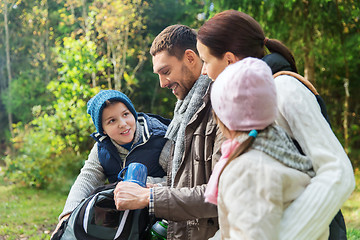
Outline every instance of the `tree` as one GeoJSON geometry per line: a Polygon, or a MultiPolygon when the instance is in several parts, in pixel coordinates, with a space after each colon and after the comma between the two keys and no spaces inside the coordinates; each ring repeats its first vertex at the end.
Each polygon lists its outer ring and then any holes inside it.
{"type": "Polygon", "coordinates": [[[341,1],[317,0],[313,1],[301,0],[287,1],[275,0],[271,1],[255,0],[213,0],[207,2],[205,9],[209,16],[226,9],[236,9],[247,13],[255,18],[263,27],[268,38],[276,38],[284,42],[294,53],[299,70],[304,73],[305,77],[312,81],[326,101],[334,132],[340,140],[344,142],[345,149],[350,153],[350,144],[359,146],[359,117],[357,113],[359,97],[352,94],[359,86],[355,86],[359,72],[359,60],[355,56],[360,54],[359,20],[360,8],[360,2],[355,0],[341,1]],[[353,143],[349,144],[350,139],[353,143]]]}
{"type": "Polygon", "coordinates": [[[68,172],[74,172],[74,166],[76,172],[82,163],[78,158],[86,156],[90,140],[89,135],[94,128],[90,118],[86,112],[86,102],[94,95],[98,92],[99,88],[91,88],[89,80],[92,73],[96,72],[98,78],[104,77],[105,69],[107,65],[106,59],[98,56],[96,52],[96,46],[94,42],[90,41],[85,38],[77,39],[73,37],[64,38],[63,46],[56,47],[57,59],[59,65],[58,72],[60,77],[51,81],[47,88],[54,97],[55,101],[48,107],[44,108],[40,106],[33,108],[33,112],[36,118],[28,124],[18,123],[15,129],[15,136],[12,140],[16,150],[6,158],[7,170],[7,177],[13,181],[22,182],[27,185],[39,187],[45,187],[54,181],[59,179],[59,176],[68,172]],[[78,159],[77,163],[74,159],[78,159]]]}
{"type": "Polygon", "coordinates": [[[2,10],[4,18],[5,36],[6,61],[6,65],[8,78],[8,97],[7,104],[8,120],[10,133],[12,137],[14,137],[12,124],[13,124],[11,105],[12,96],[11,93],[12,76],[11,67],[10,51],[9,34],[9,32],[8,11],[19,4],[22,0],[14,0],[10,1],[6,0],[1,1],[2,6],[2,10]]]}
{"type": "Polygon", "coordinates": [[[360,4],[355,1],[349,1],[350,4],[344,4],[344,2],[335,1],[336,7],[336,25],[338,29],[338,36],[340,44],[340,47],[343,58],[344,76],[343,75],[344,90],[345,94],[344,99],[343,122],[344,134],[344,146],[347,153],[349,153],[350,149],[349,140],[349,118],[350,108],[349,104],[350,100],[350,93],[349,88],[351,75],[350,71],[349,60],[352,60],[351,54],[349,54],[349,50],[352,51],[356,45],[352,46],[350,50],[347,48],[348,42],[351,41],[355,37],[359,38],[360,27],[358,25],[358,17],[360,4]]]}
{"type": "Polygon", "coordinates": [[[91,8],[96,14],[96,20],[95,24],[99,39],[104,39],[107,45],[110,58],[113,68],[114,85],[115,89],[124,91],[136,84],[135,75],[143,64],[145,59],[145,54],[148,38],[143,33],[146,28],[145,19],[143,15],[144,11],[148,6],[146,1],[138,0],[96,0],[91,8]],[[128,59],[132,57],[136,57],[138,61],[134,66],[128,66],[128,59]],[[126,87],[123,87],[122,80],[126,82],[126,87]]]}

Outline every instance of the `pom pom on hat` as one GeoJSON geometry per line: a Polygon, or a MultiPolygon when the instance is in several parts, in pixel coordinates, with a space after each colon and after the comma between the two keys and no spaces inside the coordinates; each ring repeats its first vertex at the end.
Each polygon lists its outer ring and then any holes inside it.
{"type": "Polygon", "coordinates": [[[259,59],[249,57],[228,66],[217,78],[214,83],[211,90],[211,99],[212,107],[218,117],[225,126],[230,130],[245,131],[249,131],[253,129],[262,130],[275,121],[277,113],[277,99],[276,90],[271,70],[265,62],[259,59]]]}
{"type": "Polygon", "coordinates": [[[87,113],[90,114],[90,115],[97,130],[100,135],[104,135],[104,131],[102,125],[102,113],[108,99],[110,101],[116,100],[121,102],[125,104],[125,105],[134,116],[135,120],[137,120],[137,113],[130,99],[123,93],[119,91],[113,90],[101,90],[101,91],[89,100],[87,104],[87,113]]]}

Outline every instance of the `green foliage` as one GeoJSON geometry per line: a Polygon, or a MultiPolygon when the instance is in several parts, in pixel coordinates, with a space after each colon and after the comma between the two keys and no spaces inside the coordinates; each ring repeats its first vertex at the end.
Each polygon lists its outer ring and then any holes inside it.
{"type": "MultiPolygon", "coordinates": [[[[333,1],[325,0],[303,1],[289,1],[275,0],[271,1],[257,0],[208,0],[205,5],[205,11],[209,17],[219,12],[229,9],[233,9],[245,12],[255,18],[263,28],[266,36],[280,40],[293,51],[297,65],[300,74],[310,73],[308,77],[314,76],[311,80],[325,101],[333,128],[337,136],[344,145],[346,141],[344,135],[345,130],[343,125],[345,113],[348,118],[348,139],[349,145],[347,149],[352,159],[359,159],[360,142],[358,137],[359,133],[360,119],[359,113],[360,105],[360,96],[357,92],[360,86],[358,79],[360,72],[360,60],[357,56],[360,52],[360,26],[359,21],[360,1],[333,1]],[[350,95],[347,113],[345,111],[345,91],[344,84],[345,80],[349,80],[349,89],[350,95]]],[[[353,164],[359,164],[359,161],[353,162],[353,164]]]]}
{"type": "MultiPolygon", "coordinates": [[[[22,72],[18,78],[13,80],[11,90],[11,98],[10,105],[6,105],[6,109],[12,112],[15,120],[23,122],[30,122],[33,118],[31,108],[36,105],[41,105],[46,106],[49,102],[49,96],[45,95],[46,87],[45,82],[31,70],[27,70],[22,72]]],[[[2,99],[4,103],[9,103],[8,98],[8,91],[7,93],[2,95],[2,99]]]]}
{"type": "Polygon", "coordinates": [[[66,194],[53,190],[54,191],[44,190],[37,190],[17,185],[7,185],[0,184],[0,239],[14,240],[19,239],[37,240],[44,239],[49,239],[52,232],[55,228],[57,222],[57,218],[63,207],[66,198],[66,194]]]}
{"type": "MultiPolygon", "coordinates": [[[[58,0],[52,1],[35,0],[21,2],[9,12],[10,48],[13,81],[11,89],[7,85],[7,71],[5,67],[5,39],[0,39],[0,76],[0,122],[3,127],[0,131],[0,155],[7,154],[6,148],[12,150],[6,158],[8,179],[40,187],[55,183],[55,176],[73,179],[93,142],[88,136],[93,128],[90,117],[86,113],[86,101],[101,89],[115,87],[119,88],[131,98],[138,111],[151,112],[171,118],[176,99],[168,89],[160,89],[157,75],[153,73],[151,57],[148,51],[154,37],[168,25],[181,23],[198,29],[204,21],[218,12],[228,9],[241,10],[253,16],[263,27],[267,37],[281,40],[293,50],[300,74],[304,72],[310,56],[314,58],[315,85],[327,104],[328,111],[333,129],[340,141],[345,143],[343,123],[344,115],[348,114],[349,155],[355,167],[359,165],[360,147],[360,95],[358,94],[360,83],[357,79],[360,74],[360,26],[359,22],[360,2],[355,0],[343,1],[316,0],[312,1],[216,0],[181,0],[177,1],[163,0],[134,1],[106,0],[58,0]],[[8,124],[8,114],[11,110],[15,124],[15,138],[10,140],[10,134],[4,131],[8,124]],[[344,102],[345,96],[344,79],[349,79],[349,113],[344,112],[344,102]],[[12,98],[11,103],[4,107],[10,90],[12,98]]],[[[0,27],[0,32],[4,34],[4,29],[0,27]]],[[[0,17],[0,26],[4,24],[0,17]]]]}
{"type": "Polygon", "coordinates": [[[360,231],[359,229],[355,229],[349,228],[351,229],[347,229],[347,236],[348,240],[356,240],[360,239],[360,231]]]}
{"type": "Polygon", "coordinates": [[[39,187],[45,187],[56,180],[61,171],[67,172],[75,167],[79,168],[81,161],[74,161],[74,158],[78,160],[79,156],[85,157],[82,153],[86,152],[90,144],[90,140],[89,135],[93,126],[90,118],[86,113],[86,102],[91,96],[95,95],[98,90],[97,88],[91,88],[87,78],[95,72],[101,75],[107,63],[104,58],[98,59],[96,52],[96,47],[94,43],[85,39],[64,38],[64,47],[57,47],[58,61],[61,65],[58,69],[60,78],[49,83],[48,87],[49,91],[53,94],[56,100],[49,108],[43,109],[40,105],[32,109],[36,118],[29,123],[24,125],[20,123],[15,127],[16,136],[13,140],[16,151],[5,159],[7,166],[7,176],[12,181],[21,181],[29,185],[39,187]]]}

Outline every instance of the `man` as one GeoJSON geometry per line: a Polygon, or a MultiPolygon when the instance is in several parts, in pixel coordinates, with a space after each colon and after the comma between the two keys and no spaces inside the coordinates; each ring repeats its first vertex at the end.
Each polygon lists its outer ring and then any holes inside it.
{"type": "Polygon", "coordinates": [[[214,121],[209,96],[209,92],[211,80],[206,75],[201,75],[202,63],[196,48],[196,33],[187,26],[179,25],[173,25],[164,29],[153,41],[150,51],[152,56],[154,73],[158,74],[161,87],[171,89],[178,100],[175,107],[174,116],[165,136],[168,140],[164,147],[160,160],[168,161],[168,186],[156,186],[152,188],[143,188],[135,184],[120,182],[113,193],[118,210],[143,208],[149,206],[149,212],[155,214],[156,217],[167,219],[169,222],[167,239],[207,239],[213,236],[218,229],[217,212],[216,206],[209,203],[204,203],[204,192],[213,168],[220,156],[220,148],[223,138],[214,121]]]}

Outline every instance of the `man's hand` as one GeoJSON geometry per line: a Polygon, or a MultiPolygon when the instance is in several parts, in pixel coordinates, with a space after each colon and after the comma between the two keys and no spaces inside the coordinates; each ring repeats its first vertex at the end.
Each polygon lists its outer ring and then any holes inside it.
{"type": "Polygon", "coordinates": [[[135,183],[129,182],[119,182],[116,187],[114,191],[114,199],[116,207],[119,210],[127,210],[142,209],[148,206],[149,204],[150,194],[150,190],[151,189],[142,187],[135,183]]]}

